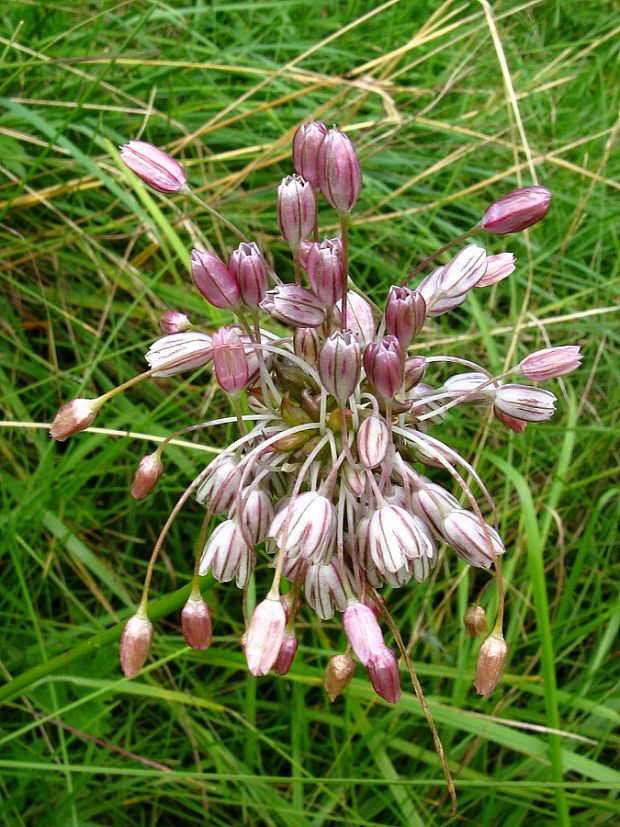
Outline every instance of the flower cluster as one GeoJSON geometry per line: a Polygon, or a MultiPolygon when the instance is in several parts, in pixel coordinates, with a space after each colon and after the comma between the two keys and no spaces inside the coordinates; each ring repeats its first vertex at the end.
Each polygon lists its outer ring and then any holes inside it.
{"type": "MultiPolygon", "coordinates": [[[[199,590],[199,576],[209,573],[220,583],[232,581],[244,592],[256,574],[261,578],[255,590],[264,597],[249,614],[242,644],[252,674],[287,674],[298,649],[296,624],[303,602],[323,621],[342,613],[348,648],[328,661],[324,685],[332,701],[346,686],[356,669],[351,650],[364,667],[376,692],[391,703],[400,696],[399,664],[395,653],[385,642],[379,619],[388,613],[379,590],[427,580],[436,565],[442,543],[469,566],[496,570],[501,606],[493,632],[482,647],[475,687],[485,696],[498,684],[508,652],[502,636],[503,600],[500,559],[505,547],[488,513],[495,514],[491,498],[475,469],[432,431],[452,407],[463,404],[482,417],[490,412],[504,426],[519,434],[529,422],[547,421],[555,411],[555,394],[518,380],[546,381],[574,370],[581,360],[577,346],[552,347],[533,353],[499,376],[468,359],[445,355],[409,355],[429,319],[461,306],[471,291],[497,284],[516,268],[512,254],[488,255],[483,247],[470,242],[424,277],[418,276],[449,244],[389,289],[383,310],[364,297],[353,284],[349,270],[349,218],[363,186],[356,150],[347,134],[314,121],[298,128],[293,141],[293,172],[277,187],[277,216],[283,238],[291,250],[294,279],[285,283],[273,270],[266,252],[236,231],[241,242],[225,261],[210,249],[194,249],[190,255],[193,284],[209,305],[230,312],[231,324],[211,332],[200,329],[178,310],[165,311],[160,323],[163,334],[145,353],[149,369],[143,376],[166,377],[208,366],[219,386],[230,398],[240,435],[190,483],[180,504],[192,496],[206,510],[196,556],[192,594],[182,612],[182,630],[188,645],[202,650],[211,644],[212,624],[209,609],[199,590]],[[341,234],[321,241],[317,227],[320,195],[337,212],[341,234]],[[430,377],[439,364],[452,373],[439,383],[430,377]],[[476,500],[465,478],[475,480],[486,506],[476,500]],[[447,485],[436,482],[437,468],[447,485]]],[[[541,220],[549,209],[550,193],[540,186],[510,192],[487,208],[480,222],[456,241],[454,247],[477,231],[501,235],[522,230],[541,220]]],[[[181,164],[157,148],[134,140],[121,149],[122,160],[144,182],[164,193],[192,194],[181,164]]],[[[121,642],[121,663],[126,676],[136,676],[147,656],[154,631],[147,614],[149,577],[166,532],[156,544],[139,610],[127,624],[121,642]]],[[[119,388],[95,400],[75,400],[60,409],[50,434],[59,441],[91,425],[99,408],[119,388]]],[[[164,445],[140,462],[132,487],[133,497],[146,497],[161,477],[164,445]]],[[[482,608],[468,612],[467,627],[477,635],[488,629],[482,608]]]]}

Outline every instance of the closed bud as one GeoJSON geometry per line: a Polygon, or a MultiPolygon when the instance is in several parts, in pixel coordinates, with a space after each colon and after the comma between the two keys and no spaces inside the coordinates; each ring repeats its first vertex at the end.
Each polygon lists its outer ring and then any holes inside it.
{"type": "Polygon", "coordinates": [[[236,516],[240,524],[245,527],[253,544],[261,543],[266,537],[270,526],[275,516],[273,501],[268,492],[263,487],[254,487],[249,490],[242,491],[240,495],[242,506],[241,514],[237,514],[236,506],[237,498],[234,503],[230,516],[236,516]]]}
{"type": "Polygon", "coordinates": [[[286,623],[285,611],[278,597],[273,598],[269,597],[256,606],[248,628],[245,649],[246,660],[251,673],[256,676],[266,676],[275,663],[284,639],[284,634],[286,623]]]}
{"type": "Polygon", "coordinates": [[[328,662],[324,678],[324,687],[332,703],[343,693],[350,683],[354,674],[356,668],[356,664],[353,658],[347,654],[339,654],[331,657],[328,662]]]}
{"type": "Polygon", "coordinates": [[[318,334],[314,328],[308,328],[300,327],[295,330],[293,337],[294,354],[313,367],[318,363],[320,346],[318,334]]]}
{"type": "Polygon", "coordinates": [[[467,297],[467,292],[456,294],[452,294],[448,296],[440,286],[440,282],[446,267],[439,267],[426,277],[423,280],[417,287],[417,291],[422,295],[426,303],[426,315],[430,317],[435,317],[451,310],[463,304],[467,297]]]}
{"type": "Polygon", "coordinates": [[[461,508],[457,499],[449,492],[440,485],[423,478],[423,484],[412,493],[411,502],[414,513],[430,525],[436,534],[441,534],[444,519],[452,512],[461,508]]]}
{"type": "Polygon", "coordinates": [[[79,398],[61,406],[50,427],[50,436],[57,441],[62,442],[72,435],[84,430],[92,425],[97,413],[103,402],[99,399],[94,400],[79,398]]]}
{"type": "Polygon", "coordinates": [[[308,124],[301,124],[294,136],[292,150],[294,167],[297,173],[314,187],[319,187],[319,178],[317,169],[318,155],[319,148],[324,138],[328,133],[328,127],[322,122],[313,121],[308,124]]]}
{"type": "MultiPolygon", "coordinates": [[[[373,341],[375,334],[375,322],[372,309],[369,303],[361,296],[350,289],[347,294],[347,329],[354,334],[362,347],[373,341]]],[[[334,314],[334,323],[341,326],[342,317],[341,310],[343,301],[339,300],[336,305],[336,311],[334,314]]]]}
{"type": "Polygon", "coordinates": [[[309,249],[306,261],[307,276],[313,291],[320,300],[327,305],[334,305],[342,294],[345,278],[342,245],[340,238],[326,239],[320,243],[314,242],[309,249]]]}
{"type": "Polygon", "coordinates": [[[580,366],[582,359],[579,346],[561,346],[547,348],[534,352],[523,359],[519,366],[519,371],[529,379],[536,381],[543,381],[556,378],[574,371],[580,366]]]}
{"type": "Polygon", "coordinates": [[[374,612],[370,607],[362,603],[357,601],[349,603],[343,614],[343,624],[348,639],[354,652],[362,664],[366,665],[372,656],[380,653],[385,646],[382,632],[374,612]]]}
{"type": "Polygon", "coordinates": [[[401,390],[404,380],[404,355],[398,339],[394,335],[390,335],[377,342],[371,342],[366,348],[364,354],[364,366],[368,380],[379,393],[385,397],[390,398],[401,390]]]}
{"type": "Polygon", "coordinates": [[[406,287],[393,286],[389,289],[385,315],[386,328],[388,333],[394,335],[399,341],[403,349],[407,348],[418,335],[422,328],[426,317],[426,304],[422,295],[416,291],[411,290],[406,287]]]}
{"type": "Polygon", "coordinates": [[[279,650],[273,669],[278,675],[283,676],[289,672],[297,651],[298,645],[297,636],[291,631],[286,633],[279,650]]]}
{"type": "Polygon", "coordinates": [[[305,410],[293,401],[289,393],[284,393],[280,407],[280,412],[282,419],[287,426],[292,427],[303,424],[309,423],[313,420],[305,410]]]}
{"type": "Polygon", "coordinates": [[[185,173],[180,163],[160,149],[146,142],[140,141],[131,141],[121,147],[120,156],[126,166],[144,182],[158,191],[166,193],[176,193],[187,189],[187,183],[185,173]]]}
{"type": "Polygon", "coordinates": [[[184,314],[180,312],[172,310],[166,310],[162,315],[159,323],[162,333],[167,334],[174,334],[183,332],[192,326],[188,317],[184,314]]]}
{"type": "Polygon", "coordinates": [[[180,333],[168,335],[155,341],[149,348],[145,355],[145,359],[153,373],[153,377],[166,377],[201,367],[209,363],[213,356],[212,338],[207,334],[194,331],[187,331],[180,333]]]}
{"type": "Polygon", "coordinates": [[[131,487],[131,496],[138,500],[145,498],[155,486],[163,474],[164,468],[159,450],[142,458],[134,476],[131,487]]]}
{"type": "Polygon", "coordinates": [[[381,697],[389,703],[396,703],[399,699],[401,694],[400,683],[400,674],[397,660],[392,650],[385,645],[378,653],[372,655],[365,665],[374,690],[381,697]]]}
{"type": "Polygon", "coordinates": [[[181,616],[183,636],[187,644],[195,650],[205,650],[211,645],[212,637],[212,624],[210,612],[207,604],[199,593],[192,593],[182,610],[181,616]]]}
{"type": "Polygon", "coordinates": [[[496,530],[488,524],[484,523],[472,512],[459,508],[449,513],[443,522],[442,533],[450,547],[469,565],[488,569],[495,562],[495,556],[503,554],[505,550],[500,537],[496,530]]]}
{"type": "Polygon", "coordinates": [[[241,299],[245,305],[251,308],[257,308],[265,295],[267,285],[266,266],[264,257],[255,242],[248,243],[242,242],[230,257],[228,268],[236,280],[241,299]]]}
{"type": "Polygon", "coordinates": [[[140,672],[149,654],[153,635],[153,625],[145,614],[138,612],[128,620],[123,629],[120,640],[120,659],[122,671],[126,677],[133,678],[140,672]]]}
{"type": "Polygon", "coordinates": [[[198,290],[209,303],[218,308],[225,309],[233,309],[238,306],[240,299],[240,293],[237,281],[234,275],[219,257],[212,253],[203,250],[193,249],[191,255],[191,270],[193,280],[198,290]]]}
{"type": "Polygon", "coordinates": [[[538,186],[520,188],[507,194],[490,205],[485,211],[480,223],[481,228],[494,234],[502,235],[521,231],[541,221],[546,215],[550,205],[552,194],[548,189],[538,186]]]}
{"type": "Polygon", "coordinates": [[[287,553],[288,557],[293,558],[301,554],[305,558],[314,562],[325,562],[329,559],[336,532],[336,514],[333,504],[325,497],[312,490],[297,496],[289,503],[282,505],[269,530],[269,536],[275,539],[279,548],[287,553]]]}
{"type": "Polygon", "coordinates": [[[487,265],[487,258],[485,249],[475,244],[470,244],[462,250],[445,266],[437,279],[437,287],[440,293],[448,298],[459,297],[465,294],[479,282],[485,276],[487,265]]]}
{"type": "Polygon", "coordinates": [[[384,419],[373,415],[363,421],[357,433],[357,445],[359,461],[366,468],[371,469],[377,467],[385,460],[390,444],[390,434],[384,419]]]}
{"type": "Polygon", "coordinates": [[[405,390],[408,391],[417,385],[424,377],[426,370],[426,358],[417,355],[406,360],[405,365],[404,378],[405,390]]]}
{"type": "Polygon", "coordinates": [[[482,277],[474,286],[478,288],[488,287],[501,281],[507,277],[514,271],[516,266],[514,253],[501,253],[496,255],[488,256],[486,260],[487,264],[487,268],[485,273],[482,277]]]}
{"type": "Polygon", "coordinates": [[[319,147],[317,164],[318,184],[322,194],[331,205],[335,209],[340,213],[347,213],[351,211],[356,202],[362,187],[362,176],[360,167],[354,147],[347,135],[336,129],[331,129],[324,138],[319,147]]]}
{"type": "Polygon", "coordinates": [[[312,292],[304,288],[290,284],[281,284],[272,289],[267,291],[266,295],[260,306],[264,311],[286,323],[299,327],[318,327],[324,323],[326,315],[323,305],[312,292]]]}
{"type": "Polygon", "coordinates": [[[241,472],[235,459],[230,456],[219,456],[210,463],[208,473],[196,492],[196,499],[199,503],[205,504],[214,515],[224,515],[232,505],[239,488],[241,472]]]}
{"type": "Polygon", "coordinates": [[[278,187],[277,194],[277,204],[278,220],[282,236],[291,247],[296,247],[311,235],[315,226],[317,207],[316,195],[311,184],[299,176],[295,175],[284,178],[278,187]]]}
{"type": "Polygon", "coordinates": [[[340,405],[345,405],[356,389],[361,373],[361,356],[360,345],[350,332],[337,331],[328,338],[321,348],[319,362],[319,372],[322,383],[328,393],[334,396],[340,405]]]}
{"type": "Polygon", "coordinates": [[[495,396],[495,411],[526,422],[539,422],[547,420],[554,414],[556,398],[552,392],[538,388],[516,384],[507,384],[499,387],[495,396]]]}
{"type": "Polygon", "coordinates": [[[502,633],[492,633],[483,643],[479,651],[474,687],[480,695],[485,697],[492,693],[499,683],[502,677],[506,660],[508,655],[508,647],[502,633]]]}
{"type": "Polygon", "coordinates": [[[244,345],[236,329],[223,327],[212,336],[213,348],[213,355],[215,378],[222,389],[228,393],[238,393],[245,388],[253,377],[244,345]]]}
{"type": "Polygon", "coordinates": [[[473,637],[478,637],[487,632],[488,628],[488,623],[486,613],[483,607],[476,604],[472,604],[468,608],[464,617],[464,624],[469,635],[473,637]]]}

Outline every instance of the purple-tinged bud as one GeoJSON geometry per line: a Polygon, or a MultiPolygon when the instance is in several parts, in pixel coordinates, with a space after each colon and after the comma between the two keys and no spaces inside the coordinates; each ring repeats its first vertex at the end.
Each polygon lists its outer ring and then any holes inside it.
{"type": "Polygon", "coordinates": [[[239,392],[245,388],[253,377],[244,345],[237,331],[233,328],[224,327],[214,333],[212,338],[213,348],[213,355],[215,378],[222,389],[228,393],[234,394],[239,392]]]}
{"type": "Polygon", "coordinates": [[[196,492],[196,499],[200,504],[204,504],[216,515],[224,515],[234,503],[239,487],[241,472],[236,461],[230,456],[219,456],[210,463],[208,473],[196,492]]]}
{"type": "Polygon", "coordinates": [[[245,649],[246,660],[251,673],[256,676],[266,676],[276,661],[283,642],[286,623],[285,611],[278,597],[273,598],[269,597],[256,606],[248,628],[245,649]]]}
{"type": "Polygon", "coordinates": [[[527,424],[525,421],[508,415],[494,406],[493,413],[497,420],[517,434],[523,433],[526,428],[527,424]]]}
{"type": "Polygon", "coordinates": [[[364,354],[364,367],[368,379],[375,389],[384,397],[391,398],[402,389],[404,378],[404,353],[398,340],[394,335],[390,335],[377,342],[371,342],[366,348],[364,354]]]}
{"type": "Polygon", "coordinates": [[[289,175],[282,180],[277,190],[277,204],[278,220],[282,236],[291,247],[296,247],[303,241],[310,237],[314,229],[316,219],[317,205],[316,195],[311,183],[296,175],[292,176],[289,175]]]}
{"type": "Polygon", "coordinates": [[[543,381],[556,378],[574,371],[580,366],[582,359],[579,346],[561,346],[546,348],[532,353],[522,360],[519,366],[519,371],[530,380],[543,381]]]}
{"type": "Polygon", "coordinates": [[[461,508],[457,499],[443,487],[424,478],[424,485],[412,493],[411,503],[413,511],[426,523],[431,526],[436,534],[441,534],[444,519],[453,511],[461,508]]]}
{"type": "Polygon", "coordinates": [[[295,133],[292,146],[293,165],[297,173],[314,187],[319,187],[319,179],[317,169],[318,156],[319,148],[324,138],[328,133],[328,127],[322,122],[313,121],[308,124],[301,124],[295,133]]]}
{"type": "Polygon", "coordinates": [[[323,195],[333,208],[340,213],[349,213],[352,209],[356,202],[362,187],[362,176],[360,167],[354,147],[347,135],[336,129],[332,129],[327,134],[319,146],[317,166],[318,180],[318,185],[323,195]]]}
{"type": "Polygon", "coordinates": [[[318,327],[324,323],[326,316],[324,306],[312,292],[304,288],[291,284],[281,284],[272,289],[267,291],[266,295],[260,306],[267,313],[287,323],[297,327],[318,327]]]}
{"type": "Polygon", "coordinates": [[[335,610],[344,611],[347,605],[346,588],[346,580],[339,567],[334,563],[329,563],[325,565],[321,564],[309,565],[306,570],[304,588],[306,600],[320,619],[329,620],[334,616],[335,610]]]}
{"type": "Polygon", "coordinates": [[[327,392],[336,398],[340,406],[345,405],[356,389],[361,373],[361,352],[359,342],[350,332],[337,331],[326,340],[321,348],[319,360],[319,372],[322,383],[327,392]]]}
{"type": "Polygon", "coordinates": [[[456,396],[470,394],[465,401],[469,404],[480,405],[486,405],[493,402],[496,397],[497,387],[492,384],[487,384],[489,381],[489,376],[481,372],[472,371],[453,375],[447,379],[443,386],[443,390],[456,396]]]}
{"type": "Polygon", "coordinates": [[[325,497],[312,490],[299,495],[290,503],[285,503],[280,509],[269,530],[269,536],[274,538],[278,547],[287,553],[288,557],[293,558],[301,554],[305,558],[314,562],[326,562],[329,558],[336,534],[336,513],[333,504],[325,497]]]}
{"type": "Polygon", "coordinates": [[[213,356],[212,337],[194,330],[162,337],[152,344],[145,355],[145,359],[153,373],[153,377],[166,377],[201,367],[209,363],[213,356]]]}
{"type": "Polygon", "coordinates": [[[319,359],[320,343],[318,335],[314,328],[305,328],[301,327],[296,329],[293,335],[293,341],[294,353],[309,365],[313,366],[317,364],[319,359]]]}
{"type": "Polygon", "coordinates": [[[159,323],[162,333],[167,335],[180,333],[189,329],[192,325],[188,317],[184,314],[178,311],[170,310],[166,310],[162,315],[159,323]]]}
{"type": "Polygon", "coordinates": [[[240,299],[240,293],[237,281],[234,275],[219,257],[207,251],[193,249],[191,255],[191,268],[193,280],[198,290],[209,303],[220,309],[233,309],[238,306],[240,299]]]}
{"type": "Polygon", "coordinates": [[[485,211],[480,223],[481,228],[494,234],[502,235],[521,231],[541,221],[546,215],[550,205],[552,194],[548,189],[538,186],[520,188],[507,194],[491,204],[485,211]]]}
{"type": "Polygon", "coordinates": [[[374,612],[370,607],[362,603],[357,601],[349,603],[343,614],[343,624],[348,639],[356,655],[362,664],[366,665],[371,657],[381,651],[385,645],[382,632],[374,612]]]}
{"type": "Polygon", "coordinates": [[[145,498],[155,486],[163,474],[164,468],[159,450],[142,458],[134,476],[131,487],[131,496],[137,500],[145,498]]]}
{"type": "Polygon", "coordinates": [[[403,349],[407,348],[419,334],[423,327],[426,316],[426,303],[423,297],[419,292],[411,290],[406,287],[393,286],[389,289],[385,315],[387,333],[394,335],[399,341],[403,349]]]}
{"type": "Polygon", "coordinates": [[[479,651],[474,686],[478,693],[484,697],[492,693],[499,683],[502,677],[506,660],[508,655],[508,647],[502,634],[492,633],[483,643],[479,651]]]}
{"type": "Polygon", "coordinates": [[[241,299],[247,307],[256,308],[264,298],[267,286],[266,264],[262,253],[254,242],[248,243],[242,242],[239,246],[231,255],[228,268],[236,280],[241,299]]]}
{"type": "Polygon", "coordinates": [[[450,512],[443,521],[442,533],[449,545],[464,562],[471,566],[488,569],[494,562],[495,556],[503,554],[505,550],[501,538],[495,529],[486,523],[483,525],[477,516],[473,512],[460,508],[450,512]]]}
{"type": "Polygon", "coordinates": [[[555,412],[556,397],[552,392],[538,388],[516,384],[508,384],[498,387],[495,397],[495,410],[514,418],[530,422],[538,422],[548,420],[555,412]]]}
{"type": "Polygon", "coordinates": [[[140,672],[149,654],[154,631],[153,626],[147,616],[139,611],[127,621],[123,629],[120,640],[120,659],[122,671],[127,678],[134,678],[140,672]]]}
{"type": "Polygon", "coordinates": [[[516,266],[514,253],[501,253],[496,255],[488,256],[486,260],[487,264],[486,274],[474,285],[477,288],[482,288],[490,286],[499,282],[506,278],[514,271],[516,266]]]}
{"type": "Polygon", "coordinates": [[[372,684],[373,688],[377,694],[389,703],[397,703],[401,695],[400,682],[400,674],[397,660],[392,650],[385,645],[377,654],[373,654],[365,665],[372,684]]]}
{"type": "Polygon", "coordinates": [[[256,487],[241,492],[242,511],[240,516],[237,515],[236,506],[236,499],[231,511],[230,516],[238,517],[240,523],[246,528],[253,543],[257,544],[263,542],[275,517],[275,511],[272,498],[263,487],[256,487]]]}
{"type": "Polygon", "coordinates": [[[368,546],[371,557],[380,572],[398,572],[408,560],[425,556],[430,558],[434,556],[435,550],[424,524],[420,517],[412,515],[401,506],[389,504],[380,508],[372,514],[368,528],[368,546]]]}
{"type": "Polygon", "coordinates": [[[306,263],[307,276],[314,292],[321,302],[327,305],[334,305],[342,295],[345,276],[341,238],[324,239],[321,243],[313,243],[308,252],[306,263]]]}
{"type": "Polygon", "coordinates": [[[468,608],[464,617],[464,624],[469,635],[473,637],[478,637],[487,632],[488,628],[488,623],[485,609],[481,606],[477,604],[472,604],[468,608]]]}
{"type": "Polygon", "coordinates": [[[98,411],[103,403],[101,399],[90,400],[90,399],[79,398],[66,403],[59,409],[51,425],[49,433],[52,438],[60,442],[64,441],[70,436],[84,430],[92,425],[98,411]]]}
{"type": "Polygon", "coordinates": [[[404,378],[405,390],[408,391],[417,386],[424,376],[426,371],[426,358],[419,356],[406,359],[405,366],[405,374],[404,378]]]}
{"type": "Polygon", "coordinates": [[[385,460],[390,444],[390,434],[384,419],[373,415],[364,420],[359,427],[356,438],[359,461],[365,468],[372,469],[380,465],[385,460]]]}
{"type": "Polygon", "coordinates": [[[341,466],[341,474],[346,486],[351,493],[357,498],[361,497],[366,488],[367,478],[365,472],[361,469],[354,468],[346,459],[341,466]]]}
{"type": "Polygon", "coordinates": [[[197,594],[192,593],[182,610],[181,616],[183,636],[187,644],[195,650],[206,650],[212,644],[212,624],[210,612],[207,604],[199,593],[197,594]]]}
{"type": "MultiPolygon", "coordinates": [[[[361,296],[349,289],[347,296],[347,327],[357,338],[363,347],[373,341],[375,334],[375,322],[372,309],[369,303],[361,296]]],[[[340,299],[336,305],[336,311],[334,314],[334,321],[337,325],[341,325],[341,312],[342,302],[340,299]]]]}
{"type": "Polygon", "coordinates": [[[158,191],[166,193],[176,193],[187,189],[187,183],[184,170],[180,163],[160,149],[146,142],[140,141],[131,141],[121,147],[120,156],[126,166],[144,182],[158,191]]]}
{"type": "Polygon", "coordinates": [[[353,658],[347,654],[339,654],[331,657],[328,662],[324,678],[324,687],[332,703],[343,693],[350,683],[354,674],[356,668],[356,664],[353,658]]]}
{"type": "Polygon", "coordinates": [[[220,582],[230,582],[234,577],[239,588],[244,588],[247,583],[252,567],[252,552],[246,541],[241,528],[235,520],[226,520],[217,526],[211,535],[204,548],[199,567],[199,573],[202,577],[211,570],[214,578],[220,582]]]}
{"type": "Polygon", "coordinates": [[[479,282],[485,276],[487,265],[487,258],[485,249],[475,244],[470,244],[458,253],[443,269],[437,280],[437,289],[448,298],[459,297],[465,294],[479,282]]]}
{"type": "Polygon", "coordinates": [[[447,296],[444,291],[440,289],[439,282],[446,267],[439,267],[430,274],[417,286],[417,290],[423,297],[426,303],[426,315],[429,317],[434,317],[454,309],[464,303],[467,297],[467,293],[447,296]]]}
{"type": "Polygon", "coordinates": [[[295,633],[291,631],[285,634],[284,638],[280,647],[273,669],[278,675],[283,676],[289,672],[298,648],[298,642],[295,633]]]}

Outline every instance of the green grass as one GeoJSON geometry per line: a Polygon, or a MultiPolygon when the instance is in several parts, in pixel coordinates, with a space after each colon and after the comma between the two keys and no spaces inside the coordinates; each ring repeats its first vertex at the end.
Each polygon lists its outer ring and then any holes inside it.
{"type": "MultiPolygon", "coordinates": [[[[4,825],[339,825],[610,825],[619,822],[617,633],[620,622],[618,554],[619,200],[617,49],[620,15],[614,2],[494,2],[491,16],[479,2],[289,2],[285,0],[177,3],[50,3],[32,0],[4,4],[0,13],[0,298],[1,640],[0,814],[4,825]],[[561,383],[555,419],[516,436],[451,415],[449,444],[473,459],[499,506],[506,554],[508,669],[502,686],[486,701],[470,688],[477,654],[460,621],[469,602],[488,581],[484,572],[465,573],[447,556],[431,583],[392,592],[388,603],[412,655],[444,744],[458,792],[459,813],[451,817],[442,771],[421,708],[409,690],[395,708],[378,701],[360,672],[343,698],[330,706],[321,686],[326,659],[344,644],[340,626],[303,616],[303,643],[289,677],[249,678],[237,642],[244,627],[238,591],[204,579],[215,622],[215,645],[203,654],[186,649],[177,616],[186,596],[201,510],[190,504],[173,528],[155,575],[151,611],[157,630],[150,662],[136,681],[123,680],[116,658],[121,621],[133,612],[156,534],[186,483],[234,433],[225,427],[166,453],[166,473],[156,493],[139,505],[127,495],[132,473],[150,441],[204,416],[229,415],[227,402],[200,374],[141,384],[105,408],[96,423],[104,432],[79,434],[64,445],[51,444],[45,427],[63,400],[102,393],[144,369],[143,352],[157,334],[161,309],[175,307],[210,325],[222,322],[192,290],[187,270],[188,219],[225,252],[235,241],[187,200],[163,198],[132,184],[118,163],[115,146],[139,135],[175,152],[210,203],[268,249],[278,273],[291,274],[286,249],[277,236],[274,187],[289,170],[290,136],[299,122],[313,116],[349,128],[363,162],[364,186],[351,231],[351,274],[376,301],[421,258],[477,220],[488,201],[535,176],[555,193],[548,219],[524,236],[490,239],[489,251],[512,250],[519,260],[517,273],[493,290],[476,293],[461,310],[436,320],[415,352],[449,352],[483,360],[493,369],[546,344],[580,343],[586,356],[581,370],[561,383]]],[[[482,599],[491,615],[497,604],[491,587],[482,599]]]]}

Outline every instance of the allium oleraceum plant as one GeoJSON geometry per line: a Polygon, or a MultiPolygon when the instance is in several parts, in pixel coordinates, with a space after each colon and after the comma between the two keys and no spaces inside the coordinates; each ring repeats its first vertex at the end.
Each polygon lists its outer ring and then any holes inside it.
{"type": "MultiPolygon", "coordinates": [[[[360,294],[349,274],[348,221],[362,187],[362,176],[354,145],[345,133],[314,121],[299,127],[293,141],[293,170],[277,187],[277,221],[292,254],[293,282],[285,282],[273,271],[263,250],[192,192],[181,164],[153,145],[133,140],[120,149],[124,164],[147,184],[165,194],[185,194],[201,204],[242,241],[225,262],[207,248],[191,251],[191,275],[196,288],[211,306],[229,311],[235,322],[209,333],[199,329],[180,310],[167,310],[160,321],[163,335],[145,353],[150,370],[95,400],[77,399],[59,409],[50,435],[60,441],[90,426],[104,401],[146,377],[167,377],[209,366],[219,387],[229,395],[235,416],[187,426],[186,431],[237,420],[240,435],[189,483],[153,549],[138,611],[125,625],[121,640],[121,667],[128,678],[138,674],[148,655],[154,631],[146,610],[153,567],[171,522],[192,495],[206,512],[197,545],[192,592],[180,616],[185,641],[196,650],[210,646],[213,620],[199,589],[199,577],[209,572],[221,583],[232,581],[245,593],[255,572],[262,578],[256,589],[263,598],[247,619],[242,644],[253,675],[287,674],[298,650],[296,623],[303,600],[322,621],[341,611],[349,646],[326,664],[325,687],[332,701],[345,689],[356,669],[351,650],[366,669],[375,692],[392,704],[400,697],[400,672],[395,652],[386,645],[379,618],[386,619],[412,675],[397,629],[378,593],[382,587],[401,588],[425,581],[437,564],[439,547],[444,543],[468,565],[495,571],[500,607],[492,632],[481,647],[474,687],[486,697],[499,683],[508,652],[502,633],[504,597],[500,560],[506,549],[493,523],[495,512],[492,499],[475,469],[443,440],[444,413],[459,404],[468,405],[484,416],[490,411],[502,425],[520,434],[529,422],[547,421],[555,411],[555,394],[518,380],[549,381],[578,367],[581,357],[577,346],[551,347],[531,354],[500,376],[467,359],[446,355],[407,355],[428,320],[462,305],[470,291],[496,284],[516,269],[513,254],[488,255],[482,246],[467,243],[453,258],[412,284],[431,262],[478,231],[501,235],[526,229],[545,217],[552,194],[542,187],[525,187],[504,196],[489,206],[477,225],[424,261],[398,285],[390,286],[383,311],[360,294]],[[338,214],[341,231],[338,237],[318,240],[319,193],[338,214]],[[438,386],[429,375],[438,363],[460,369],[438,386]],[[473,478],[483,497],[479,503],[465,477],[473,478]],[[433,479],[438,470],[451,490],[433,479]]],[[[136,499],[146,497],[162,476],[164,443],[140,462],[130,491],[136,499]]],[[[483,608],[474,606],[465,618],[469,632],[478,636],[488,630],[483,608]]]]}

